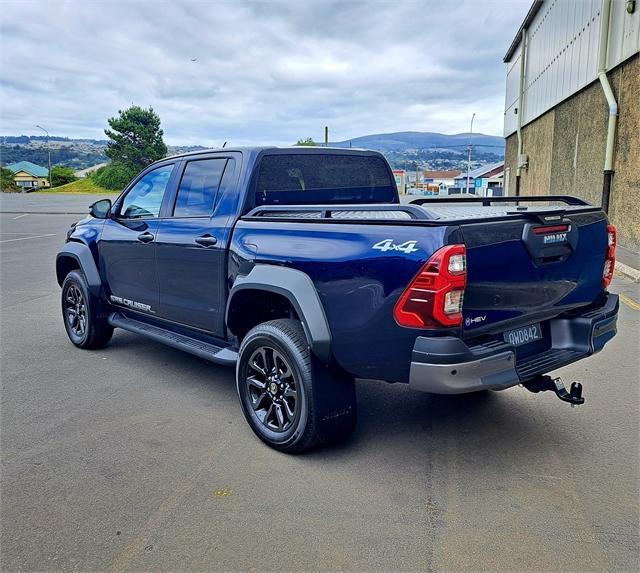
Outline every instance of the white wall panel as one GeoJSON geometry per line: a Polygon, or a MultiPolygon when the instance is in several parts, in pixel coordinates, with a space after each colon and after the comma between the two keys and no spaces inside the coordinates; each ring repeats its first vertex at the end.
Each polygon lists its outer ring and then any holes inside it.
{"type": "Polygon", "coordinates": [[[517,116],[515,113],[518,103],[519,91],[520,67],[520,63],[521,47],[517,47],[511,60],[507,65],[506,91],[505,96],[505,113],[504,117],[505,133],[514,132],[517,128],[517,116]]]}
{"type": "MultiPolygon", "coordinates": [[[[546,0],[529,26],[525,70],[525,88],[523,114],[523,125],[532,121],[571,95],[597,79],[598,55],[602,0],[546,0]]],[[[613,0],[610,21],[610,35],[607,67],[611,69],[640,50],[640,6],[636,6],[635,14],[626,13],[626,0],[613,0]]],[[[504,133],[506,137],[517,129],[517,117],[513,110],[519,107],[520,56],[522,46],[518,46],[507,65],[504,133]]]]}
{"type": "Polygon", "coordinates": [[[628,15],[624,2],[613,2],[610,20],[610,32],[608,58],[607,64],[609,68],[613,67],[640,50],[640,2],[636,2],[636,9],[633,15],[628,15]]]}

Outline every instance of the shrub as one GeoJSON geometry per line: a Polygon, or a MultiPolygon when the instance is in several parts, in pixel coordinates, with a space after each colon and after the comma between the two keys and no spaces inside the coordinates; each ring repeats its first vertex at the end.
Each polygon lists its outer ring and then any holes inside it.
{"type": "Polygon", "coordinates": [[[136,167],[121,163],[112,163],[112,164],[99,168],[92,176],[93,181],[98,185],[106,189],[113,190],[122,190],[131,181],[138,171],[136,167]]]}
{"type": "Polygon", "coordinates": [[[15,183],[15,178],[14,173],[10,170],[3,167],[0,170],[0,190],[3,192],[19,192],[22,190],[15,183]]]}
{"type": "Polygon", "coordinates": [[[74,170],[68,167],[60,166],[56,166],[51,169],[51,186],[55,187],[69,183],[74,182],[77,178],[74,173],[74,170]]]}

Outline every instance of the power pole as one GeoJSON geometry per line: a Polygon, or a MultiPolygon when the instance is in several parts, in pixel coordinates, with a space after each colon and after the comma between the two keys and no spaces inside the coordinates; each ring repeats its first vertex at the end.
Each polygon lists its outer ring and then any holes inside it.
{"type": "Polygon", "coordinates": [[[476,114],[474,112],[471,119],[470,132],[469,142],[468,147],[468,159],[467,164],[466,187],[466,193],[469,194],[469,178],[471,159],[471,153],[472,149],[471,140],[473,125],[474,118],[476,114]]]}
{"type": "Polygon", "coordinates": [[[328,126],[325,126],[325,147],[328,147],[329,137],[329,130],[328,126]]]}
{"type": "Polygon", "coordinates": [[[40,129],[44,132],[46,133],[47,139],[46,141],[48,153],[48,179],[49,187],[50,189],[52,185],[51,176],[51,158],[49,142],[49,132],[45,129],[39,125],[35,126],[40,129]]]}

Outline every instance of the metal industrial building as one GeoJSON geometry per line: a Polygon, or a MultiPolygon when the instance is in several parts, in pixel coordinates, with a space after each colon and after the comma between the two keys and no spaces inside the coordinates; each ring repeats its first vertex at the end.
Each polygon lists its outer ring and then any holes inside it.
{"type": "Polygon", "coordinates": [[[617,226],[620,244],[640,252],[640,1],[630,0],[535,0],[504,58],[507,68],[504,127],[506,141],[505,182],[508,195],[563,194],[579,196],[608,210],[611,221],[617,226]]]}

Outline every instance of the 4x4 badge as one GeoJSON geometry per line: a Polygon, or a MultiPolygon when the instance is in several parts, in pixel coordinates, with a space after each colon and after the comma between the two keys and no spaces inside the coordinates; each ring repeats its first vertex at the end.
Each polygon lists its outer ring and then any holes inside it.
{"type": "Polygon", "coordinates": [[[415,252],[420,249],[416,248],[417,242],[416,240],[412,240],[399,244],[394,243],[393,239],[386,239],[379,242],[372,246],[372,249],[376,249],[383,252],[390,251],[398,251],[403,252],[409,254],[415,252]]]}

